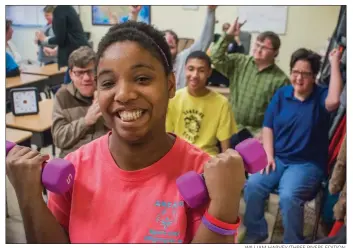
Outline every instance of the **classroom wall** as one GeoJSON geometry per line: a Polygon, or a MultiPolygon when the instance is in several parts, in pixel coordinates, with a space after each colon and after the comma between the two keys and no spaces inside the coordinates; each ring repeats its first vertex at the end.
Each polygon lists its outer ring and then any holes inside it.
{"type": "Polygon", "coordinates": [[[38,46],[34,43],[35,37],[35,32],[41,28],[25,27],[13,27],[14,33],[13,31],[12,41],[21,55],[24,59],[30,59],[36,61],[37,61],[37,56],[38,46]]]}
{"type": "MultiPolygon", "coordinates": [[[[278,65],[288,74],[288,66],[290,57],[293,51],[300,47],[305,47],[319,52],[326,44],[328,39],[332,34],[337,23],[340,6],[289,6],[287,20],[287,29],[285,34],[281,36],[282,46],[277,61],[278,65]]],[[[207,6],[200,6],[197,11],[184,10],[181,6],[151,6],[151,16],[152,24],[161,29],[173,29],[181,37],[196,39],[200,35],[200,30],[204,22],[207,6]]],[[[15,43],[19,50],[25,57],[36,58],[36,48],[33,42],[35,29],[31,28],[19,28],[15,27],[13,42],[15,43]]],[[[91,37],[95,50],[101,38],[108,30],[110,26],[93,26],[91,18],[91,6],[80,6],[80,17],[85,31],[91,32],[91,37]]],[[[231,22],[236,18],[237,10],[237,6],[219,6],[216,11],[216,17],[219,22],[216,26],[216,32],[221,32],[221,27],[224,22],[231,22]]],[[[256,40],[257,33],[252,34],[252,43],[256,40]]]]}

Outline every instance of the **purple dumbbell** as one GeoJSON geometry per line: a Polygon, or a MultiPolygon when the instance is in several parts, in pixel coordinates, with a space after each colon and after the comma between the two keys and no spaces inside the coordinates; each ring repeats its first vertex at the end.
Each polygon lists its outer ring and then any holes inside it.
{"type": "MultiPolygon", "coordinates": [[[[180,193],[187,205],[192,208],[196,208],[208,202],[209,198],[207,189],[203,175],[198,174],[194,171],[190,171],[179,177],[176,181],[177,186],[180,193]]],[[[255,173],[261,170],[267,166],[267,157],[264,149],[262,145],[258,140],[253,138],[249,138],[238,144],[234,149],[240,154],[243,159],[245,170],[251,174],[255,173]]]]}
{"type": "MultiPolygon", "coordinates": [[[[41,178],[43,186],[49,191],[59,194],[63,194],[67,192],[72,186],[74,181],[75,173],[75,168],[70,162],[63,159],[54,159],[50,161],[43,164],[42,174],[41,178]]],[[[16,144],[12,142],[6,141],[6,155],[16,144]]]]}

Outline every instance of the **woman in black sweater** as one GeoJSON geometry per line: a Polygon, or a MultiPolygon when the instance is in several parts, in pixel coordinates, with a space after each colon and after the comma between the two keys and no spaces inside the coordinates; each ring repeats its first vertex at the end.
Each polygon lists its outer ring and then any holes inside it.
{"type": "MultiPolygon", "coordinates": [[[[89,46],[88,41],[86,37],[78,14],[72,6],[59,5],[54,8],[52,26],[55,36],[50,38],[45,36],[42,32],[37,34],[38,41],[43,41],[47,40],[49,45],[58,45],[58,62],[59,68],[63,67],[68,65],[68,59],[71,53],[75,50],[82,46],[89,46]]],[[[64,83],[68,83],[71,81],[68,71],[66,72],[64,83]]]]}

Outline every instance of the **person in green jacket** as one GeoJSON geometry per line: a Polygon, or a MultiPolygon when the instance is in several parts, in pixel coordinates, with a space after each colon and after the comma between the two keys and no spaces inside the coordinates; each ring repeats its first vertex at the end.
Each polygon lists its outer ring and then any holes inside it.
{"type": "Polygon", "coordinates": [[[232,107],[240,132],[232,138],[231,145],[235,145],[245,139],[254,136],[261,140],[261,129],[266,109],[270,101],[276,90],[285,85],[289,85],[289,80],[287,76],[275,63],[275,58],[278,56],[281,43],[279,36],[273,32],[269,31],[261,33],[257,36],[252,55],[246,55],[237,53],[227,54],[226,51],[230,43],[234,41],[235,37],[239,36],[241,27],[245,23],[240,23],[237,18],[234,22],[211,49],[211,58],[214,68],[228,78],[230,83],[230,100],[232,107]]]}

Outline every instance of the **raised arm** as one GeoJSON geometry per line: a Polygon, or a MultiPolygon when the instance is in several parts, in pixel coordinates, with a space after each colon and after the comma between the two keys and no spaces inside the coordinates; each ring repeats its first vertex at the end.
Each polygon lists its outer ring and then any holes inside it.
{"type": "Polygon", "coordinates": [[[237,18],[229,28],[226,33],[221,36],[215,45],[211,48],[211,56],[212,63],[216,70],[217,70],[229,78],[230,74],[235,72],[231,69],[236,67],[236,62],[240,57],[246,55],[240,54],[227,54],[229,44],[235,40],[240,42],[239,36],[240,32],[241,26],[245,24],[245,22],[239,23],[237,18]]]}
{"type": "Polygon", "coordinates": [[[177,56],[181,56],[186,58],[191,52],[200,50],[205,52],[209,48],[211,43],[212,43],[214,36],[214,31],[216,19],[215,15],[215,11],[217,7],[218,6],[208,6],[206,18],[200,37],[187,49],[184,50],[177,56]]]}
{"type": "Polygon", "coordinates": [[[340,70],[340,61],[341,55],[338,49],[333,49],[330,54],[329,61],[330,59],[331,67],[331,71],[329,87],[328,94],[325,101],[325,106],[327,110],[327,111],[331,112],[335,110],[339,107],[340,103],[340,97],[342,90],[343,86],[342,77],[340,70]]]}

